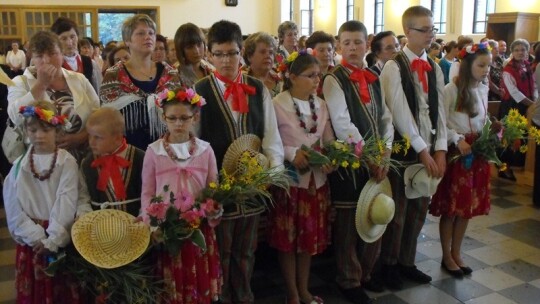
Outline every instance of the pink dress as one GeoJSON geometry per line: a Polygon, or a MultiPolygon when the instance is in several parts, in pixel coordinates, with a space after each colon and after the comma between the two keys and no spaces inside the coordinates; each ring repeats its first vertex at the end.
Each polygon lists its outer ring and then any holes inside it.
{"type": "MultiPolygon", "coordinates": [[[[213,150],[207,142],[196,138],[196,148],[191,156],[189,152],[190,142],[170,145],[171,149],[181,160],[174,160],[169,157],[163,146],[162,139],[150,144],[146,152],[142,175],[142,181],[141,210],[144,220],[149,221],[145,211],[153,196],[162,194],[164,186],[168,185],[170,190],[177,195],[188,192],[196,198],[201,192],[209,183],[217,180],[217,166],[213,150]]],[[[165,290],[162,296],[161,302],[177,304],[198,303],[208,303],[217,298],[221,291],[222,279],[220,261],[214,229],[205,221],[200,227],[206,241],[207,251],[203,253],[200,248],[188,241],[183,244],[178,256],[173,257],[164,250],[158,253],[157,264],[158,271],[165,283],[165,290]]]]}
{"type": "MultiPolygon", "coordinates": [[[[305,252],[313,255],[323,252],[327,247],[330,241],[330,227],[328,219],[331,201],[327,179],[320,167],[310,167],[306,173],[301,174],[295,170],[299,180],[291,182],[289,196],[281,190],[274,193],[275,205],[270,211],[269,218],[269,245],[283,252],[305,252]]],[[[280,134],[283,142],[286,161],[292,162],[298,149],[303,144],[307,146],[320,145],[334,139],[326,103],[318,97],[314,96],[314,108],[317,118],[317,130],[313,133],[308,133],[300,126],[300,122],[293,103],[293,99],[289,92],[285,91],[276,96],[273,101],[280,134]]],[[[302,116],[308,130],[314,126],[312,110],[308,101],[294,99],[302,116]]]]}

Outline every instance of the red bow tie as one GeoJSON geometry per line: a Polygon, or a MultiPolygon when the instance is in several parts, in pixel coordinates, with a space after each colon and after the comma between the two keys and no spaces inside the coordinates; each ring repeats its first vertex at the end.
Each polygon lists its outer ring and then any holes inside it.
{"type": "Polygon", "coordinates": [[[348,78],[352,81],[358,83],[360,96],[361,100],[364,104],[370,103],[371,99],[369,90],[368,85],[374,82],[378,79],[376,75],[364,69],[360,69],[348,63],[344,60],[342,60],[342,65],[347,68],[353,71],[348,78]]]}
{"type": "Polygon", "coordinates": [[[411,66],[411,70],[416,72],[418,76],[418,78],[422,84],[424,93],[428,93],[428,85],[426,76],[426,72],[432,71],[432,69],[431,65],[427,62],[419,58],[417,58],[412,61],[411,66]]]}
{"type": "Polygon", "coordinates": [[[109,155],[102,156],[94,160],[91,165],[92,168],[100,168],[100,170],[97,185],[97,189],[101,191],[106,191],[109,178],[111,179],[115,194],[117,200],[125,200],[127,197],[125,186],[121,174],[121,168],[128,168],[131,162],[117,155],[127,148],[127,144],[124,138],[122,145],[113,153],[109,155]]]}
{"type": "Polygon", "coordinates": [[[226,84],[226,88],[224,94],[224,98],[226,101],[231,94],[232,96],[232,110],[241,113],[245,113],[249,112],[249,109],[246,94],[253,95],[256,93],[256,88],[240,82],[242,75],[241,71],[237,77],[234,82],[216,72],[214,72],[215,77],[220,80],[226,84]]]}

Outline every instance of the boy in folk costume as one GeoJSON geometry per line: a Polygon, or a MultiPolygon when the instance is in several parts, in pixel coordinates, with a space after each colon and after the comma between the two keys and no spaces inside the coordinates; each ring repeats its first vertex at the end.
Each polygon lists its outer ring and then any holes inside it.
{"type": "MultiPolygon", "coordinates": [[[[331,120],[337,138],[346,141],[361,142],[366,137],[375,136],[380,139],[386,140],[386,151],[385,157],[389,157],[394,133],[391,114],[386,106],[383,93],[376,73],[364,67],[363,59],[367,48],[366,44],[367,32],[365,26],[359,21],[348,21],[341,26],[338,33],[343,59],[324,80],[323,89],[324,97],[327,102],[331,120]]],[[[371,303],[371,299],[366,294],[361,286],[365,282],[370,281],[370,274],[380,249],[380,240],[370,244],[364,243],[365,251],[361,262],[356,251],[359,244],[363,242],[356,233],[354,217],[357,203],[361,190],[371,175],[378,183],[385,178],[388,171],[388,167],[369,165],[369,175],[366,169],[356,170],[356,189],[353,178],[345,172],[331,175],[330,180],[332,199],[337,211],[334,229],[334,244],[336,248],[336,257],[338,273],[337,280],[339,287],[348,300],[354,303],[371,303]]]]}
{"type": "MultiPolygon", "coordinates": [[[[446,163],[447,139],[446,121],[443,98],[444,78],[440,67],[427,56],[425,49],[429,47],[437,30],[433,26],[432,11],[421,6],[407,8],[402,17],[402,24],[409,43],[394,57],[386,63],[380,77],[386,100],[386,104],[392,113],[397,139],[407,135],[410,136],[411,147],[415,150],[408,153],[403,161],[409,164],[420,162],[424,165],[430,177],[441,178],[444,174],[446,163]]],[[[404,191],[403,171],[399,174],[391,174],[390,178],[396,209],[394,219],[388,226],[383,238],[381,257],[383,277],[388,288],[401,289],[403,285],[400,275],[420,283],[427,283],[431,281],[431,277],[418,270],[414,264],[418,236],[425,220],[430,197],[421,197],[417,199],[406,199],[404,191]]]]}
{"type": "Polygon", "coordinates": [[[141,177],[144,155],[143,151],[126,143],[124,136],[124,119],[120,111],[112,108],[101,108],[91,114],[86,125],[89,136],[89,144],[92,151],[82,161],[80,170],[81,176],[81,182],[78,211],[78,215],[95,210],[110,208],[117,209],[127,212],[136,217],[138,216],[140,211],[141,177]]]}
{"type": "MultiPolygon", "coordinates": [[[[224,20],[213,24],[208,33],[208,46],[216,71],[195,84],[195,90],[207,100],[207,105],[201,110],[200,123],[200,139],[210,143],[215,153],[218,169],[221,169],[225,152],[231,143],[241,135],[254,134],[262,139],[262,152],[268,159],[271,167],[281,166],[283,162],[283,146],[278,131],[276,119],[270,94],[262,82],[240,72],[240,53],[242,49],[242,36],[240,28],[237,24],[224,20]]],[[[254,298],[250,286],[250,281],[254,263],[254,254],[257,243],[257,231],[260,214],[264,211],[263,207],[253,208],[238,204],[225,209],[221,224],[216,227],[216,231],[222,264],[224,284],[222,294],[222,303],[254,303],[254,298]]]]}

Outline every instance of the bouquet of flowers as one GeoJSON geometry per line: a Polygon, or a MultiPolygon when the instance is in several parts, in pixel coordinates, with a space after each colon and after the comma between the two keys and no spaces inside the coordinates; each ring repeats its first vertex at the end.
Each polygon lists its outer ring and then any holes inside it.
{"type": "MultiPolygon", "coordinates": [[[[527,147],[526,142],[521,141],[530,138],[540,144],[540,131],[534,127],[527,127],[528,123],[527,119],[515,109],[511,109],[508,115],[501,119],[502,129],[492,128],[491,120],[487,119],[479,137],[474,142],[471,146],[472,153],[462,158],[465,163],[465,167],[470,168],[474,155],[481,156],[489,162],[495,163],[501,172],[506,170],[506,164],[501,162],[496,152],[501,148],[505,149],[510,148],[516,151],[523,153],[527,152],[527,147]]],[[[462,157],[459,154],[456,158],[462,157]]]]}
{"type": "Polygon", "coordinates": [[[199,228],[203,220],[208,220],[211,227],[220,218],[223,211],[221,206],[215,201],[210,198],[206,198],[202,200],[196,200],[190,193],[180,193],[177,197],[166,185],[163,190],[164,194],[153,198],[146,211],[149,216],[151,226],[155,229],[159,228],[162,231],[160,236],[167,251],[174,256],[178,254],[183,243],[188,240],[192,242],[206,252],[206,244],[204,236],[199,228]],[[179,201],[179,209],[175,205],[175,201],[179,201]]]}
{"type": "Polygon", "coordinates": [[[218,202],[224,206],[237,203],[244,204],[256,207],[262,205],[266,206],[270,202],[272,202],[272,195],[268,190],[269,186],[274,186],[288,191],[289,183],[286,171],[276,168],[265,168],[253,153],[246,151],[241,154],[239,159],[237,168],[232,172],[228,172],[224,168],[220,172],[219,183],[210,183],[209,187],[203,190],[202,197],[205,199],[211,199],[218,202]]]}

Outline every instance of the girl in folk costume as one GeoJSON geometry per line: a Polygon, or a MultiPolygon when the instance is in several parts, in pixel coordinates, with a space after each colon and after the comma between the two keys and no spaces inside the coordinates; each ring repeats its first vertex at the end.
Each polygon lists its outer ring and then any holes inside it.
{"type": "Polygon", "coordinates": [[[446,112],[448,132],[449,158],[447,170],[430,204],[429,211],[432,215],[441,216],[440,225],[440,234],[443,257],[441,266],[453,276],[460,277],[473,271],[464,264],[461,255],[461,246],[469,219],[475,216],[488,214],[490,207],[490,167],[486,159],[476,155],[471,155],[471,145],[479,135],[486,121],[489,117],[487,112],[489,87],[483,83],[488,78],[491,61],[491,50],[486,43],[465,47],[460,54],[460,68],[458,76],[445,87],[444,101],[446,112]],[[462,155],[463,159],[449,161],[457,155],[462,155]],[[472,156],[472,165],[465,160],[472,156]]]}
{"type": "MultiPolygon", "coordinates": [[[[170,91],[160,104],[163,109],[162,119],[166,122],[168,131],[163,137],[150,145],[145,154],[142,176],[141,210],[145,221],[149,221],[146,210],[153,197],[161,194],[166,185],[178,197],[187,197],[196,198],[208,184],[217,180],[217,167],[214,153],[209,143],[196,138],[191,131],[194,122],[199,121],[199,109],[205,102],[203,98],[196,94],[192,89],[186,90],[170,91]]],[[[173,304],[208,303],[217,299],[221,289],[221,270],[214,227],[217,223],[214,216],[212,221],[202,223],[200,227],[206,241],[207,250],[204,252],[189,240],[182,245],[179,255],[174,257],[165,251],[159,253],[158,264],[158,271],[163,277],[165,283],[164,302],[173,304]]],[[[177,198],[176,202],[178,209],[182,200],[177,198]]]]}
{"type": "Polygon", "coordinates": [[[127,143],[132,145],[145,151],[148,145],[164,134],[165,127],[160,119],[156,105],[159,101],[158,94],[167,89],[171,90],[180,86],[180,81],[176,70],[164,62],[153,62],[151,57],[156,43],[156,26],[154,22],[148,15],[139,14],[125,20],[122,29],[123,42],[128,46],[131,56],[125,63],[120,62],[106,70],[99,96],[103,107],[112,107],[121,111],[125,119],[126,137],[127,143]]]}
{"type": "Polygon", "coordinates": [[[67,123],[67,117],[57,115],[54,105],[46,102],[37,102],[21,107],[19,112],[24,118],[23,125],[31,144],[27,152],[17,159],[5,181],[3,191],[8,228],[17,245],[16,250],[16,303],[78,303],[78,294],[73,286],[69,286],[69,281],[64,275],[58,274],[54,277],[47,276],[43,271],[47,266],[52,255],[70,242],[70,228],[75,219],[78,191],[77,161],[65,150],[57,148],[55,142],[61,127],[67,123]]]}
{"type": "Polygon", "coordinates": [[[285,91],[277,95],[273,100],[279,131],[284,144],[285,159],[293,165],[298,176],[298,181],[291,181],[290,196],[276,195],[276,206],[270,213],[270,245],[279,250],[279,260],[287,287],[287,295],[288,303],[323,303],[320,298],[312,295],[308,289],[308,284],[311,256],[323,252],[327,247],[330,240],[328,215],[330,207],[330,198],[326,175],[333,170],[331,166],[313,167],[309,165],[308,153],[301,149],[301,145],[321,147],[323,143],[334,139],[326,103],[316,95],[320,79],[320,68],[316,58],[306,53],[300,53],[289,65],[288,74],[284,86],[285,91]]]}

